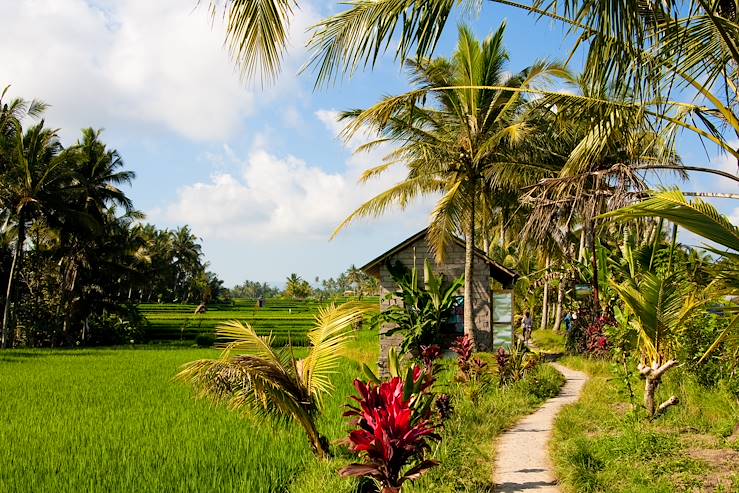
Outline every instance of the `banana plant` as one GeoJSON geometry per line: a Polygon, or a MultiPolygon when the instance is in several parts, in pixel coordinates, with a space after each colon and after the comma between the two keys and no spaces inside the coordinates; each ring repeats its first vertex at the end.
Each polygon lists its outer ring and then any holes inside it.
{"type": "Polygon", "coordinates": [[[425,258],[424,267],[424,281],[420,282],[417,268],[407,269],[400,261],[388,265],[388,269],[399,289],[388,297],[401,299],[403,305],[393,305],[382,314],[385,321],[393,323],[397,326],[387,331],[388,336],[400,331],[404,337],[400,348],[403,353],[419,351],[421,344],[434,344],[444,325],[452,315],[458,293],[464,284],[464,278],[460,277],[448,284],[443,274],[434,274],[430,261],[425,258]]]}

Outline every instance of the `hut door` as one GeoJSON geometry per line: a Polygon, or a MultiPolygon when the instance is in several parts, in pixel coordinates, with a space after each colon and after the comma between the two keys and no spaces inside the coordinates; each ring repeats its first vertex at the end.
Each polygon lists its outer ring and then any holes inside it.
{"type": "Polygon", "coordinates": [[[513,338],[513,290],[494,290],[492,294],[492,316],[493,346],[498,347],[502,345],[510,345],[513,338]]]}

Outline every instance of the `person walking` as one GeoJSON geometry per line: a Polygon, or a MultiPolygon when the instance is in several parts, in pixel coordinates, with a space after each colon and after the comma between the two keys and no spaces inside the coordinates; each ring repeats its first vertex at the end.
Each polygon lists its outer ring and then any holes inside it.
{"type": "Polygon", "coordinates": [[[531,336],[531,332],[533,327],[533,320],[530,315],[529,311],[525,311],[522,321],[522,329],[524,342],[527,344],[531,336]]]}

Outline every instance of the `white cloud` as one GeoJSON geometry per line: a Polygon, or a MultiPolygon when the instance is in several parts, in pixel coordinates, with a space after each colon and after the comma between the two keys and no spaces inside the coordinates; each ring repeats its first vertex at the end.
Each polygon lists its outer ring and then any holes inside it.
{"type": "Polygon", "coordinates": [[[151,125],[154,129],[163,128],[193,140],[226,140],[240,130],[243,119],[287,91],[300,96],[293,73],[304,52],[305,28],[317,20],[317,13],[306,2],[291,28],[291,50],[288,54],[284,78],[257,99],[254,90],[241,81],[223,45],[224,33],[221,15],[211,24],[207,7],[179,0],[127,0],[90,2],[85,0],[24,0],[0,2],[0,17],[3,27],[0,31],[0,85],[13,84],[13,96],[36,97],[52,104],[46,118],[51,125],[61,127],[65,138],[75,137],[82,126],[108,127],[122,125],[147,132],[151,125]]]}
{"type": "MultiPolygon", "coordinates": [[[[739,177],[739,169],[736,158],[726,153],[717,156],[712,159],[711,162],[715,168],[725,172],[739,177]]],[[[739,186],[737,182],[723,177],[715,176],[716,180],[712,180],[713,184],[717,187],[717,191],[733,192],[735,193],[739,191],[739,186]]],[[[729,141],[729,145],[733,148],[739,148],[739,140],[729,141]]]]}
{"type": "MultiPolygon", "coordinates": [[[[262,139],[257,139],[245,160],[240,162],[240,172],[222,172],[213,174],[208,182],[199,182],[180,189],[176,200],[163,208],[151,211],[149,215],[152,220],[169,224],[189,223],[204,239],[249,239],[263,242],[282,241],[289,236],[293,241],[327,239],[335,227],[351,212],[365,201],[402,179],[404,172],[402,165],[364,186],[357,183],[360,173],[369,166],[378,164],[389,147],[379,148],[370,154],[351,156],[344,171],[332,173],[292,155],[281,157],[267,150],[262,139]]],[[[393,223],[401,227],[416,228],[425,225],[435,197],[430,197],[419,201],[404,211],[401,218],[390,213],[383,218],[370,223],[370,229],[393,223]]],[[[335,113],[320,110],[317,114],[335,136],[339,129],[336,124],[335,113]]],[[[220,161],[210,156],[211,161],[221,162],[231,160],[232,156],[224,156],[220,161]]]]}

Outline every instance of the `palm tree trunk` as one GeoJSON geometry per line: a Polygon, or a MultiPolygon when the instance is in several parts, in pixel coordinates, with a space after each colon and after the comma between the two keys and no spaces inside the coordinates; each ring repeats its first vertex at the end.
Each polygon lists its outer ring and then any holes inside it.
{"type": "Polygon", "coordinates": [[[549,282],[548,278],[549,274],[550,260],[547,255],[545,262],[546,267],[545,274],[545,280],[543,292],[542,310],[540,326],[540,329],[544,330],[547,327],[549,314],[549,282]]]}
{"type": "Polygon", "coordinates": [[[592,281],[593,293],[594,308],[596,316],[600,315],[599,279],[597,255],[597,252],[595,240],[595,222],[591,220],[588,231],[588,239],[591,252],[591,263],[593,275],[592,281]]]}
{"type": "Polygon", "coordinates": [[[561,279],[558,286],[557,295],[556,309],[554,325],[554,330],[559,332],[562,319],[562,310],[564,298],[564,279],[561,279]]]}
{"type": "Polygon", "coordinates": [[[475,205],[473,200],[468,219],[465,246],[465,257],[464,300],[464,333],[469,336],[475,349],[479,350],[475,325],[472,298],[472,291],[474,259],[474,247],[475,213],[474,209],[475,205]]]}
{"type": "Polygon", "coordinates": [[[5,304],[3,313],[1,345],[3,349],[13,344],[13,335],[14,329],[11,320],[10,306],[14,301],[14,280],[17,272],[20,268],[22,261],[22,251],[25,233],[24,214],[21,212],[18,219],[18,229],[16,243],[8,279],[5,304]]]}
{"type": "Polygon", "coordinates": [[[330,455],[329,445],[328,440],[319,433],[312,418],[307,418],[300,421],[305,430],[314,452],[320,459],[327,459],[330,455]]]}

